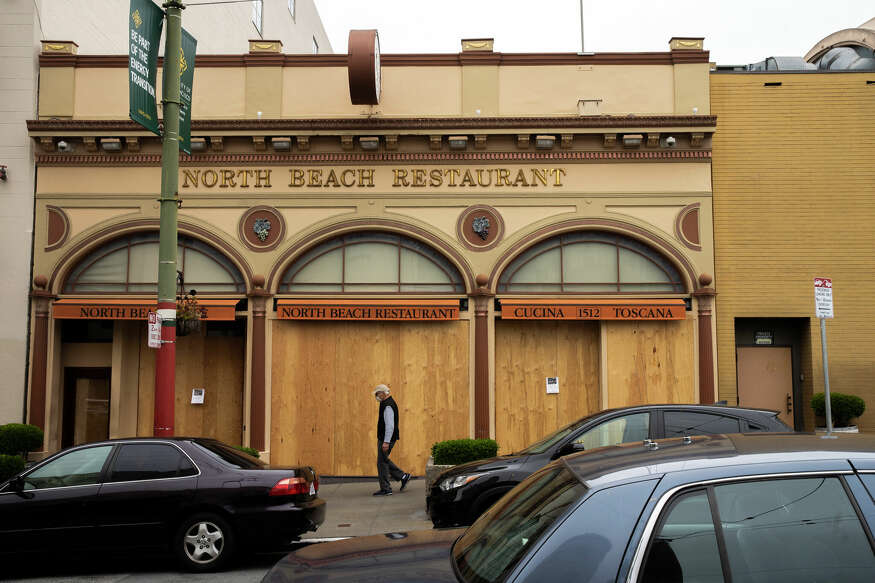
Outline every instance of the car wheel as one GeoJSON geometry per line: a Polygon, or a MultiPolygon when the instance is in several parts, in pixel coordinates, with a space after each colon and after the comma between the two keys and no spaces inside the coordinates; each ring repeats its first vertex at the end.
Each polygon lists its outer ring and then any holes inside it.
{"type": "Polygon", "coordinates": [[[191,571],[200,572],[214,571],[222,568],[230,558],[234,550],[234,538],[232,530],[226,521],[217,515],[209,513],[202,513],[187,518],[180,526],[175,535],[173,545],[174,551],[183,567],[191,571]]]}

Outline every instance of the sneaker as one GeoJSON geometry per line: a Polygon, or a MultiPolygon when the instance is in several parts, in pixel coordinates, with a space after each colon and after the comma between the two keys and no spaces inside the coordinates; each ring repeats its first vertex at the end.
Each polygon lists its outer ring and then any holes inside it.
{"type": "Polygon", "coordinates": [[[393,494],[392,490],[384,490],[382,489],[377,491],[372,494],[374,496],[386,496],[391,495],[393,494]]]}
{"type": "Polygon", "coordinates": [[[404,473],[400,480],[400,491],[402,491],[403,492],[407,484],[411,477],[412,476],[408,473],[404,473]]]}

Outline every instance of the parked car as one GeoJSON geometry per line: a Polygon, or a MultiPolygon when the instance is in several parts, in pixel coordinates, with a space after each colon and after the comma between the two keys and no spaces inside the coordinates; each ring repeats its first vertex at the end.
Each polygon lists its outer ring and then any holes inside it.
{"type": "Polygon", "coordinates": [[[315,530],[324,520],[326,502],[318,497],[318,477],[310,467],[275,468],[219,441],[201,438],[137,438],[97,442],[66,449],[0,484],[0,553],[155,547],[171,549],[186,569],[204,571],[220,569],[239,547],[257,550],[282,547],[305,532],[315,530]]]}
{"type": "Polygon", "coordinates": [[[789,432],[793,430],[778,418],[778,411],[721,406],[689,405],[646,405],[605,410],[583,418],[557,430],[519,452],[493,458],[457,465],[438,476],[427,493],[427,512],[436,527],[472,524],[476,518],[518,483],[551,461],[561,456],[598,447],[630,442],[693,435],[742,432],[789,432]]]}
{"type": "Polygon", "coordinates": [[[875,435],[842,435],[832,439],[814,435],[759,433],[686,437],[605,447],[560,458],[533,474],[499,500],[468,529],[444,529],[373,536],[313,545],[285,556],[265,575],[264,582],[419,582],[460,581],[465,583],[569,581],[582,582],[608,581],[644,583],[713,582],[790,583],[824,581],[871,582],[875,571],[875,501],[875,435]]]}

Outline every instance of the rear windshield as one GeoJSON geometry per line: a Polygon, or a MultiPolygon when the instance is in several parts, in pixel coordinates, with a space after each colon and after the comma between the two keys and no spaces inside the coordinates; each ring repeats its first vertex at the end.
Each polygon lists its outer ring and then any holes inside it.
{"type": "Polygon", "coordinates": [[[488,583],[503,580],[526,553],[575,502],[581,499],[587,489],[565,466],[553,466],[532,475],[508,493],[475,522],[454,545],[452,553],[458,571],[465,583],[488,583]]]}
{"type": "Polygon", "coordinates": [[[204,452],[224,465],[240,469],[257,469],[265,466],[265,463],[241,451],[217,441],[201,441],[199,440],[192,443],[204,452]]]}

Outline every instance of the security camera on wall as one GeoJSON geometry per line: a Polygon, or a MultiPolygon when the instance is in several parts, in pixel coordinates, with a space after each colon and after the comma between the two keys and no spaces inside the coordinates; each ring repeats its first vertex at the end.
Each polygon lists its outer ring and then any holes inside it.
{"type": "Polygon", "coordinates": [[[671,148],[675,146],[676,144],[676,140],[673,136],[669,136],[665,138],[664,143],[665,147],[671,148]]]}
{"type": "Polygon", "coordinates": [[[59,140],[57,144],[57,147],[59,151],[64,152],[69,152],[73,151],[73,145],[64,140],[59,140]]]}

